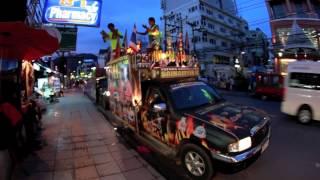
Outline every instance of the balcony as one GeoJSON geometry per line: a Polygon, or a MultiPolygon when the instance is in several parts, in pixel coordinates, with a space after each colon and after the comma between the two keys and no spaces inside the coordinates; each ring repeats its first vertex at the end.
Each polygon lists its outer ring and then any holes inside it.
{"type": "Polygon", "coordinates": [[[291,14],[286,14],[274,16],[270,19],[273,20],[289,19],[293,19],[291,18],[298,19],[319,19],[319,16],[317,14],[313,13],[289,13],[291,14]]]}

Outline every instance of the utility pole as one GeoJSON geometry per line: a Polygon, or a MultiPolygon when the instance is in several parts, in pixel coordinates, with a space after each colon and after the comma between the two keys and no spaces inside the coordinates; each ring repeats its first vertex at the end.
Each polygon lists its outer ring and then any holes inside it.
{"type": "Polygon", "coordinates": [[[193,54],[196,55],[196,47],[195,34],[195,30],[196,24],[195,23],[187,22],[187,24],[191,27],[192,31],[192,38],[193,50],[193,54]]]}

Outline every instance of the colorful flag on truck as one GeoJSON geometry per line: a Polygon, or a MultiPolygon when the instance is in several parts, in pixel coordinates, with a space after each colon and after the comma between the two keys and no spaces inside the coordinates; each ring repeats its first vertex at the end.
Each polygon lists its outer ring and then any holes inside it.
{"type": "Polygon", "coordinates": [[[136,25],[134,25],[134,27],[133,31],[131,35],[129,47],[135,52],[138,52],[139,50],[137,46],[137,32],[136,25]]]}

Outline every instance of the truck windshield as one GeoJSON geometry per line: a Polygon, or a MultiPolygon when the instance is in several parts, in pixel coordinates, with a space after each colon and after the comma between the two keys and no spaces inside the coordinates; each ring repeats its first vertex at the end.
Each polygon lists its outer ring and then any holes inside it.
{"type": "Polygon", "coordinates": [[[173,101],[175,108],[179,110],[183,110],[192,108],[196,108],[202,106],[215,104],[221,101],[222,99],[215,90],[204,83],[200,82],[193,82],[195,83],[190,83],[178,84],[171,86],[171,90],[170,91],[173,101]]]}

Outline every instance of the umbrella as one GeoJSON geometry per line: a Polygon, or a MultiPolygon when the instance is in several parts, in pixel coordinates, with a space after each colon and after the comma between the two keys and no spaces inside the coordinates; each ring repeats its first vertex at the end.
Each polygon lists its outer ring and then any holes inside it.
{"type": "Polygon", "coordinates": [[[41,28],[37,29],[29,27],[22,22],[2,22],[0,25],[0,58],[8,59],[27,60],[32,60],[37,59],[43,56],[51,54],[56,51],[59,47],[59,41],[61,37],[58,31],[57,31],[52,28],[41,28]]]}
{"type": "MultiPolygon", "coordinates": [[[[56,29],[52,28],[40,28],[36,29],[28,26],[22,22],[1,22],[0,25],[0,72],[2,67],[2,59],[9,60],[16,60],[20,61],[24,60],[29,61],[37,59],[46,55],[49,55],[55,52],[59,47],[59,42],[61,38],[60,33],[56,29]]],[[[21,69],[21,63],[20,64],[19,72],[21,69]]],[[[18,82],[21,80],[17,80],[18,82]]],[[[1,81],[0,86],[1,88],[1,81]]]]}

